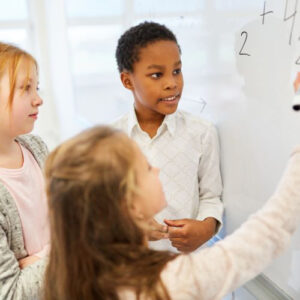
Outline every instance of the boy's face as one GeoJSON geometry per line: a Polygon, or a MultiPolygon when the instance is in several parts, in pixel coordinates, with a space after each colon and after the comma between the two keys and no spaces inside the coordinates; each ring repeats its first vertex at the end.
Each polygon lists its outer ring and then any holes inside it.
{"type": "Polygon", "coordinates": [[[158,115],[162,116],[173,113],[176,111],[181,95],[183,87],[183,77],[181,71],[181,60],[179,50],[177,44],[172,41],[156,41],[139,50],[139,61],[134,63],[133,72],[121,72],[121,79],[124,86],[132,91],[135,99],[135,108],[139,114],[140,117],[149,117],[158,115]]]}

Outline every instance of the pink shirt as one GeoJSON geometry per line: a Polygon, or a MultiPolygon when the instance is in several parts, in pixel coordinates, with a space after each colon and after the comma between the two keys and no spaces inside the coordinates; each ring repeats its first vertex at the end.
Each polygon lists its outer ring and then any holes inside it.
{"type": "Polygon", "coordinates": [[[48,253],[49,243],[49,233],[48,216],[46,196],[42,171],[37,162],[29,150],[20,145],[23,155],[23,166],[18,169],[12,169],[0,168],[0,179],[8,189],[15,201],[20,217],[22,225],[25,248],[26,248],[28,255],[35,255],[42,257],[48,253]]]}

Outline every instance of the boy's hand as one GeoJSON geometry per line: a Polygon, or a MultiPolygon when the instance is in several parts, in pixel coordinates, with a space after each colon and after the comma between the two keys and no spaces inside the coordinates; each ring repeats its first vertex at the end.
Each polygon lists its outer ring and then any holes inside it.
{"type": "Polygon", "coordinates": [[[214,218],[210,217],[202,221],[191,219],[169,220],[165,220],[165,222],[169,227],[169,238],[172,243],[173,247],[182,252],[189,252],[193,251],[199,247],[211,238],[214,234],[216,229],[217,222],[214,218]]]}
{"type": "Polygon", "coordinates": [[[19,260],[19,265],[20,269],[24,269],[26,267],[34,263],[40,259],[38,256],[37,256],[31,255],[33,256],[28,256],[24,258],[19,260]]]}
{"type": "Polygon", "coordinates": [[[294,88],[295,92],[299,90],[300,88],[300,72],[298,72],[297,76],[294,82],[294,88]]]}
{"type": "Polygon", "coordinates": [[[150,241],[156,241],[161,239],[165,239],[169,237],[168,234],[168,226],[160,224],[154,219],[153,218],[149,221],[150,229],[147,234],[150,241]]]}

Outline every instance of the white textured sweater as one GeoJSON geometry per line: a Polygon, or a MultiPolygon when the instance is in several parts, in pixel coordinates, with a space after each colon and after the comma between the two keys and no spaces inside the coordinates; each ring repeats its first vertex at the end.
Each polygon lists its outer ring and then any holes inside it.
{"type": "MultiPolygon", "coordinates": [[[[300,217],[300,146],[293,153],[283,177],[275,193],[262,208],[257,213],[253,215],[238,229],[234,233],[210,248],[203,249],[197,253],[186,255],[181,255],[169,262],[163,271],[161,277],[173,300],[216,300],[221,299],[231,291],[235,289],[254,277],[258,274],[279,254],[288,246],[292,234],[295,230],[300,217]]],[[[121,295],[122,299],[135,299],[135,295],[130,291],[122,291],[121,295]]]]}

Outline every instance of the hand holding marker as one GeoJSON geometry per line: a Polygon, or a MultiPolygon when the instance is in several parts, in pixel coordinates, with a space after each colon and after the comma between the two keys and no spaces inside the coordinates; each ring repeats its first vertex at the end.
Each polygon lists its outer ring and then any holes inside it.
{"type": "Polygon", "coordinates": [[[296,94],[293,101],[293,109],[297,111],[299,111],[300,109],[300,72],[298,72],[297,76],[294,82],[294,87],[296,94]]]}

